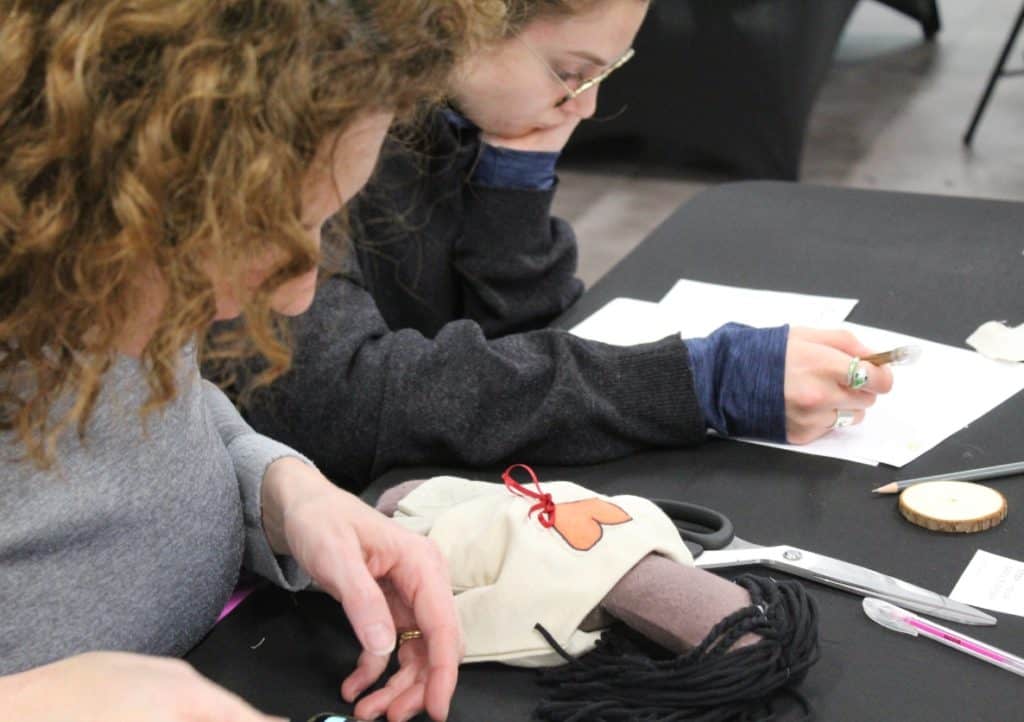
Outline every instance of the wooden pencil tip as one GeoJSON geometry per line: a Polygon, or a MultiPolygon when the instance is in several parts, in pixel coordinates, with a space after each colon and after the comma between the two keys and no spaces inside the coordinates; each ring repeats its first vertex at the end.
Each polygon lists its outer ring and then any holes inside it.
{"type": "Polygon", "coordinates": [[[872,490],[872,493],[879,494],[889,494],[894,493],[898,491],[898,485],[895,481],[890,483],[879,487],[872,490]]]}

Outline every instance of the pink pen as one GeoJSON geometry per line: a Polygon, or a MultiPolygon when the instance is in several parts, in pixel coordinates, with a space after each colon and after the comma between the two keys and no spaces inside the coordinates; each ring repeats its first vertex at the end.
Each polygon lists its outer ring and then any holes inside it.
{"type": "Polygon", "coordinates": [[[880,599],[868,597],[863,600],[863,609],[870,618],[881,625],[895,631],[915,636],[921,635],[1024,677],[1024,659],[938,624],[923,619],[917,615],[880,599]]]}

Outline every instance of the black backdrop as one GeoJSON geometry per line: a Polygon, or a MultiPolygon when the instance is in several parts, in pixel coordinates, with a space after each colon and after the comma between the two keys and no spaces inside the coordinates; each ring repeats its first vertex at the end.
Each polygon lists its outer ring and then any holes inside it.
{"type": "MultiPolygon", "coordinates": [[[[838,39],[857,0],[655,0],[636,41],[637,56],[602,84],[598,116],[614,119],[585,121],[574,135],[564,157],[569,166],[624,156],[662,169],[682,164],[722,170],[741,178],[797,179],[809,114],[832,61],[838,39]]],[[[935,0],[884,0],[885,4],[920,22],[927,37],[938,31],[940,20],[935,0]]]]}

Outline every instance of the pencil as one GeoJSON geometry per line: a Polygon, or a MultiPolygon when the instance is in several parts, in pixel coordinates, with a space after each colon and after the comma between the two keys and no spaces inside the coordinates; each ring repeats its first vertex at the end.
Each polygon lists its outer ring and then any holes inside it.
{"type": "Polygon", "coordinates": [[[921,351],[921,347],[914,345],[908,345],[895,348],[891,350],[875,354],[861,358],[860,360],[879,366],[885,364],[892,364],[911,363],[919,358],[921,351]]]}
{"type": "Polygon", "coordinates": [[[944,480],[975,481],[1010,476],[1024,473],[1024,461],[960,471],[892,482],[871,490],[877,494],[890,494],[897,493],[908,487],[919,483],[944,480]]]}

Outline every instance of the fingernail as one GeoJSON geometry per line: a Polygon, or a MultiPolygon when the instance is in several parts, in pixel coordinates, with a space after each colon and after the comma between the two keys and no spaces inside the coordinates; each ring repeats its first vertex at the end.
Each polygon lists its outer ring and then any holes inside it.
{"type": "Polygon", "coordinates": [[[373,654],[381,656],[390,654],[394,649],[396,645],[396,638],[394,634],[390,632],[389,627],[383,624],[373,624],[366,629],[366,640],[368,651],[373,654]]]}

